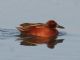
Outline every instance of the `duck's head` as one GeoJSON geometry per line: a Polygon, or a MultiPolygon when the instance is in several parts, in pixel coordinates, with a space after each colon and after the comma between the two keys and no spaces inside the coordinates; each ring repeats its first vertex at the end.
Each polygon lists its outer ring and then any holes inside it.
{"type": "Polygon", "coordinates": [[[58,25],[54,20],[50,20],[46,23],[49,27],[50,28],[59,28],[64,29],[64,27],[60,25],[58,25]]]}

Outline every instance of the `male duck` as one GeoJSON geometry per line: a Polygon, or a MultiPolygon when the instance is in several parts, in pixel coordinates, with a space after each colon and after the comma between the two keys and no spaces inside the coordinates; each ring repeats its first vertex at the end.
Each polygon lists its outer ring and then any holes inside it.
{"type": "Polygon", "coordinates": [[[20,26],[16,28],[21,32],[22,37],[23,36],[37,36],[45,38],[48,38],[56,36],[59,34],[58,30],[55,28],[59,27],[57,28],[62,28],[63,29],[65,27],[58,25],[54,20],[50,20],[46,23],[24,23],[20,24],[20,26]]]}

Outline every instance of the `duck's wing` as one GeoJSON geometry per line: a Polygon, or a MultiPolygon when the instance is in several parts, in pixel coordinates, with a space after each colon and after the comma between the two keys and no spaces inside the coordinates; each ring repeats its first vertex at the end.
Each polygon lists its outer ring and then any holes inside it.
{"type": "Polygon", "coordinates": [[[20,29],[18,28],[25,29],[29,29],[40,26],[44,26],[46,24],[40,23],[22,23],[24,24],[19,24],[21,25],[17,28],[20,29]]]}
{"type": "Polygon", "coordinates": [[[25,26],[36,25],[44,25],[44,23],[23,23],[19,25],[21,26],[25,26]]]}
{"type": "Polygon", "coordinates": [[[20,26],[28,26],[33,24],[31,23],[24,23],[20,24],[20,26]]]}

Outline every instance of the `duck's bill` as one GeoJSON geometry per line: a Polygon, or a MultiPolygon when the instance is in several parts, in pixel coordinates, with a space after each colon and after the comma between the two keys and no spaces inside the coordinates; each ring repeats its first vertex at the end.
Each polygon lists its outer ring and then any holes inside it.
{"type": "Polygon", "coordinates": [[[56,27],[63,29],[64,29],[64,27],[60,25],[59,25],[56,27]]]}

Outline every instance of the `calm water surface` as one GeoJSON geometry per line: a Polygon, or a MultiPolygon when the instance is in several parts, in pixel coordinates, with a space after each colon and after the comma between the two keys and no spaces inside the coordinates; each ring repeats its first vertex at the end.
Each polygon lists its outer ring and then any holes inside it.
{"type": "Polygon", "coordinates": [[[78,0],[49,0],[51,1],[47,0],[17,0],[0,0],[0,60],[80,60],[80,47],[79,49],[80,43],[80,1],[78,0]],[[16,30],[16,28],[20,23],[27,22],[45,22],[49,19],[54,19],[61,25],[65,26],[65,29],[61,30],[60,30],[63,34],[62,36],[58,36],[58,39],[64,39],[63,42],[60,43],[55,45],[56,46],[52,49],[48,48],[46,44],[40,44],[37,46],[28,46],[20,45],[21,41],[21,40],[18,39],[21,37],[17,36],[20,34],[19,31],[16,30]]]}

